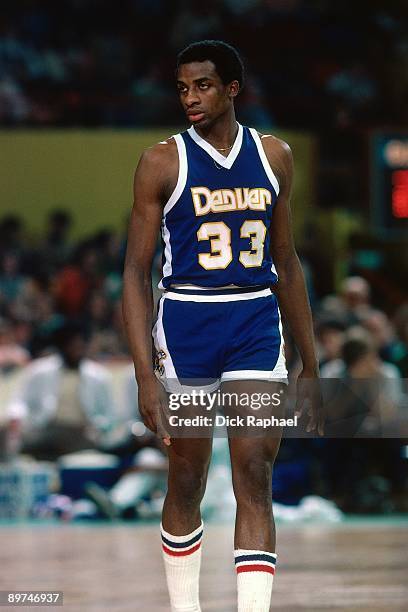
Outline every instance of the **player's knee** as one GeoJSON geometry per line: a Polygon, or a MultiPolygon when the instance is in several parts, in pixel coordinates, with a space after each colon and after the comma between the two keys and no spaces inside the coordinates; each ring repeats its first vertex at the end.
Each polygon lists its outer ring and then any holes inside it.
{"type": "Polygon", "coordinates": [[[184,500],[187,505],[193,506],[200,502],[204,494],[207,477],[207,470],[205,466],[197,466],[189,463],[185,463],[176,470],[169,480],[169,489],[173,490],[178,497],[184,500]]]}
{"type": "Polygon", "coordinates": [[[272,472],[271,467],[271,463],[262,458],[251,458],[241,461],[234,466],[233,475],[234,493],[238,503],[269,506],[271,498],[272,472]]]}

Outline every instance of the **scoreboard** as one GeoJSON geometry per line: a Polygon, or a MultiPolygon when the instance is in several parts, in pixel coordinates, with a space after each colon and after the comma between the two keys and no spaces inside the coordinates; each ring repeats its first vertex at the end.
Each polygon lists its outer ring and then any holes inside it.
{"type": "Polygon", "coordinates": [[[376,233],[384,235],[408,235],[408,133],[376,133],[370,136],[370,198],[371,224],[376,233]]]}

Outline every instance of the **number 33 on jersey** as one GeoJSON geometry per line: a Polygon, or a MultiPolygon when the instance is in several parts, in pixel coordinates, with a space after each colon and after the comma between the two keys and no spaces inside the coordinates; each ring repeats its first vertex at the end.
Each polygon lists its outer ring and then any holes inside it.
{"type": "Polygon", "coordinates": [[[279,191],[279,183],[268,162],[259,136],[256,130],[238,125],[238,133],[234,144],[228,156],[224,157],[192,128],[175,136],[179,159],[179,172],[177,184],[163,211],[162,236],[164,247],[163,277],[158,287],[167,289],[174,285],[192,285],[214,288],[232,285],[243,287],[275,284],[278,278],[269,250],[269,230],[273,210],[279,191]]]}

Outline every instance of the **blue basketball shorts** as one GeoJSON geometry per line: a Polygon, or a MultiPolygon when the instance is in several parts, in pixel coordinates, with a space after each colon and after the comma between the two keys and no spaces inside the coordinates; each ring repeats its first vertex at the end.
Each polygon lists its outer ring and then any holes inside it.
{"type": "Polygon", "coordinates": [[[221,382],[237,380],[261,380],[287,382],[287,376],[280,314],[276,296],[267,288],[254,291],[218,294],[204,290],[190,294],[173,291],[166,291],[159,300],[157,320],[153,330],[153,336],[156,354],[155,371],[167,391],[174,392],[180,389],[180,384],[185,389],[199,387],[208,391],[215,391],[221,382]]]}

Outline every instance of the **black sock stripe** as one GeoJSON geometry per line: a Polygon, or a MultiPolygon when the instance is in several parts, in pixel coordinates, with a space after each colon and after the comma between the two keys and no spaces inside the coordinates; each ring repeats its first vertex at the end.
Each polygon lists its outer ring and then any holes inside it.
{"type": "Polygon", "coordinates": [[[168,539],[162,535],[161,536],[163,543],[173,548],[185,548],[195,543],[199,540],[201,539],[203,532],[201,529],[200,533],[195,536],[186,542],[174,542],[168,539]]]}
{"type": "Polygon", "coordinates": [[[266,561],[271,563],[275,565],[276,562],[276,558],[266,554],[252,554],[248,555],[242,555],[235,558],[235,563],[237,563],[245,561],[266,561]]]}

